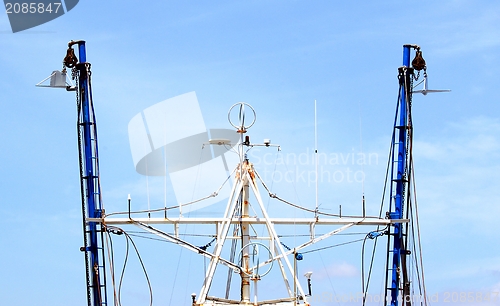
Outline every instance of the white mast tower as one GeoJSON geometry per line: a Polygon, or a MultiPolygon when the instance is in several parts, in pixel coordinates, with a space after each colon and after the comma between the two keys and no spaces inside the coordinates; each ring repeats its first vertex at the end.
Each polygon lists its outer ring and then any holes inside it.
{"type": "MultiPolygon", "coordinates": [[[[210,259],[200,293],[192,295],[192,306],[253,305],[270,305],[283,306],[310,305],[308,299],[311,293],[306,294],[301,286],[296,268],[296,262],[300,250],[341,232],[355,225],[386,226],[396,223],[407,223],[408,219],[386,219],[375,217],[345,217],[328,215],[311,209],[311,218],[271,218],[268,214],[256,183],[260,180],[270,197],[291,204],[281,199],[269,190],[246,156],[248,150],[255,146],[280,147],[272,144],[266,139],[263,144],[251,144],[249,136],[244,135],[255,122],[256,117],[254,109],[247,103],[240,102],[233,105],[229,111],[228,118],[231,124],[241,136],[237,148],[239,162],[234,173],[234,182],[223,217],[213,218],[183,217],[173,218],[161,217],[133,218],[129,212],[128,218],[120,218],[115,216],[104,216],[100,218],[86,218],[86,222],[96,222],[107,225],[117,225],[132,224],[158,236],[197,253],[210,259]],[[217,267],[222,264],[241,276],[241,291],[240,300],[210,296],[209,293],[217,267]],[[196,224],[214,225],[216,242],[212,252],[179,238],[179,225],[196,224]],[[270,300],[260,300],[258,293],[258,283],[273,267],[275,263],[281,274],[283,283],[287,296],[270,300]],[[303,226],[309,228],[309,238],[294,248],[284,248],[275,229],[276,224],[283,225],[303,226]],[[241,248],[236,261],[223,258],[223,251],[226,241],[236,239],[241,240],[241,248]],[[250,235],[250,228],[254,226],[264,226],[268,236],[250,235]],[[167,233],[154,227],[157,224],[172,224],[174,234],[167,233]],[[326,226],[326,233],[316,237],[315,232],[316,226],[326,226]],[[232,225],[240,225],[239,235],[229,235],[232,225]],[[231,111],[239,110],[237,125],[231,121],[231,111]],[[253,117],[250,124],[247,119],[245,109],[250,109],[253,117]],[[253,199],[257,202],[251,205],[249,193],[253,193],[253,199]],[[250,216],[250,206],[257,216],[250,216]],[[268,241],[267,245],[260,241],[268,241]]],[[[209,143],[234,147],[225,139],[212,139],[209,143]]],[[[310,272],[306,274],[308,285],[310,291],[310,272]]]]}

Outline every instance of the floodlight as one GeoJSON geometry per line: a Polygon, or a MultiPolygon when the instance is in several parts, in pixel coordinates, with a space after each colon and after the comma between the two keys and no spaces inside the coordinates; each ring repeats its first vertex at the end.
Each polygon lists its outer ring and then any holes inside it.
{"type": "Polygon", "coordinates": [[[67,80],[67,74],[65,69],[63,69],[63,71],[56,70],[52,72],[49,76],[38,83],[35,85],[38,87],[58,88],[62,88],[66,89],[74,87],[73,86],[73,84],[69,83],[67,80]],[[49,83],[48,85],[42,84],[44,83],[50,79],[49,83]]]}

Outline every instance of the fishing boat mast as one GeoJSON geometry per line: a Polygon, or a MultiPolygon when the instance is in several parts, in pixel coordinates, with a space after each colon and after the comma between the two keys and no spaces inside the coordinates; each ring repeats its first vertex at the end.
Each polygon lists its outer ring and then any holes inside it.
{"type": "MultiPolygon", "coordinates": [[[[320,212],[317,205],[314,210],[305,208],[286,201],[271,192],[259,175],[246,155],[247,151],[256,146],[277,147],[268,140],[261,144],[251,143],[246,131],[255,123],[256,113],[248,103],[238,102],[230,108],[228,119],[240,137],[239,143],[228,146],[237,146],[239,162],[234,173],[234,180],[223,217],[214,218],[180,217],[152,217],[149,213],[147,218],[133,217],[129,206],[128,211],[106,215],[102,204],[100,182],[96,121],[93,107],[90,64],[86,60],[85,41],[69,41],[66,57],[63,62],[63,76],[66,68],[72,69],[72,78],[78,82],[76,87],[66,86],[67,91],[76,91],[78,115],[77,121],[84,237],[84,246],[80,248],[85,255],[88,306],[107,306],[106,278],[104,256],[104,233],[125,233],[116,225],[133,225],[201,255],[210,260],[199,295],[192,296],[194,306],[249,305],[280,305],[284,306],[309,305],[308,295],[304,291],[297,276],[296,261],[301,259],[300,250],[358,225],[385,226],[388,234],[386,282],[386,306],[398,306],[398,301],[411,295],[407,269],[408,240],[409,183],[411,176],[411,153],[412,131],[411,114],[412,82],[415,70],[419,71],[426,68],[419,46],[413,45],[403,45],[403,66],[399,68],[399,94],[391,150],[391,199],[386,218],[364,216],[348,217],[320,212]],[[240,299],[223,298],[208,296],[218,264],[223,265],[240,275],[240,299]],[[207,246],[199,247],[179,237],[178,226],[189,224],[213,225],[216,244],[213,251],[208,251],[207,246]],[[257,285],[262,278],[270,272],[274,262],[278,266],[288,297],[262,301],[258,295],[257,285]],[[258,188],[259,180],[271,199],[311,212],[314,216],[307,218],[271,218],[268,214],[258,188]],[[292,248],[285,247],[275,229],[277,225],[309,226],[309,239],[292,248]],[[225,241],[239,239],[241,243],[238,260],[222,258],[225,241]],[[262,226],[268,233],[261,236],[251,236],[250,229],[254,226],[262,226]],[[154,228],[156,224],[173,225],[173,234],[154,228]],[[327,232],[316,237],[316,226],[325,226],[327,232]],[[237,124],[231,120],[231,110],[238,110],[237,124]],[[416,50],[416,55],[410,66],[410,53],[412,49],[416,50]],[[239,237],[229,234],[232,227],[240,233],[239,237]],[[73,46],[78,46],[79,58],[74,53],[73,46]],[[260,240],[267,240],[268,244],[261,243],[260,240]],[[121,213],[128,217],[117,217],[121,213]],[[254,203],[250,210],[251,199],[254,203]],[[253,120],[248,121],[253,114],[253,120]],[[250,211],[256,214],[251,216],[250,211]]],[[[224,140],[211,140],[209,144],[230,145],[224,140]]],[[[370,232],[367,237],[376,237],[383,232],[370,232]]],[[[306,273],[308,281],[309,295],[311,291],[310,273],[306,273]]],[[[178,209],[184,204],[179,203],[178,209]]]]}
{"type": "MultiPolygon", "coordinates": [[[[387,217],[391,219],[402,219],[404,212],[410,210],[409,182],[411,177],[411,152],[412,132],[411,111],[412,93],[413,89],[412,82],[415,70],[419,71],[427,68],[419,46],[406,44],[403,48],[403,66],[398,68],[399,93],[392,144],[391,162],[391,200],[387,217]],[[410,68],[410,53],[412,49],[417,51],[410,68]]],[[[388,293],[385,305],[398,306],[398,301],[405,301],[411,301],[410,292],[410,284],[408,277],[407,256],[411,254],[407,242],[407,231],[400,222],[396,222],[389,231],[386,278],[386,286],[388,293]]],[[[407,302],[407,306],[412,304],[407,302]]]]}
{"type": "MultiPolygon", "coordinates": [[[[245,104],[240,104],[239,113],[239,124],[236,132],[240,135],[239,158],[240,162],[239,166],[237,179],[243,181],[242,192],[241,192],[239,201],[241,209],[240,215],[242,220],[241,226],[242,260],[242,270],[246,273],[240,273],[241,277],[241,301],[249,304],[251,291],[250,280],[249,250],[250,236],[250,224],[246,221],[249,217],[249,185],[250,183],[248,179],[244,174],[249,171],[252,171],[252,167],[244,151],[244,144],[249,144],[249,139],[245,141],[244,136],[248,129],[253,123],[249,126],[245,126],[245,104]]],[[[227,117],[230,121],[230,112],[227,117]]],[[[256,119],[255,116],[253,122],[256,119]]]]}
{"type": "Polygon", "coordinates": [[[77,123],[81,190],[84,239],[84,245],[80,249],[85,255],[87,294],[87,301],[89,306],[98,306],[107,305],[106,282],[106,274],[104,262],[103,228],[101,223],[91,221],[87,222],[87,218],[100,218],[103,212],[100,183],[97,132],[96,122],[93,104],[91,81],[91,65],[86,59],[86,53],[85,40],[69,41],[67,52],[63,62],[63,72],[67,68],[72,69],[72,76],[77,82],[77,88],[67,87],[68,91],[76,91],[78,115],[77,123]],[[78,47],[79,57],[75,56],[73,45],[78,47]]]}
{"type": "Polygon", "coordinates": [[[80,172],[81,202],[84,244],[80,249],[85,255],[87,297],[87,306],[100,306],[107,305],[106,274],[104,256],[104,241],[103,237],[104,227],[102,223],[93,221],[88,219],[98,219],[102,217],[104,211],[102,203],[99,170],[98,146],[96,122],[92,96],[91,75],[91,64],[87,61],[85,41],[81,40],[68,42],[68,47],[64,58],[62,71],[54,70],[51,75],[35,85],[39,87],[61,88],[76,92],[77,116],[77,128],[80,172]],[[67,81],[67,68],[71,71],[72,79],[76,82],[76,86],[67,81]],[[74,46],[78,48],[78,58],[75,53],[74,46]],[[50,85],[42,84],[50,78],[50,85]]]}

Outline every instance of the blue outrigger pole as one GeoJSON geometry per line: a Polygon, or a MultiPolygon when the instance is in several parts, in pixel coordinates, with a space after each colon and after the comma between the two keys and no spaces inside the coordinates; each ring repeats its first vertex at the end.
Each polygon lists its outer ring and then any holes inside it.
{"type": "Polygon", "coordinates": [[[106,288],[106,281],[104,263],[103,229],[99,223],[93,222],[87,222],[87,218],[100,218],[103,212],[101,198],[99,175],[97,132],[95,116],[92,99],[90,63],[86,62],[86,54],[85,41],[69,41],[66,57],[63,62],[65,67],[72,69],[72,77],[78,79],[77,89],[68,86],[66,90],[77,90],[78,124],[77,122],[81,186],[82,209],[84,236],[84,245],[80,250],[85,253],[87,292],[88,306],[98,306],[107,305],[106,288]],[[75,56],[73,45],[78,45],[79,59],[75,56]]]}
{"type": "MultiPolygon", "coordinates": [[[[403,219],[403,210],[408,211],[409,207],[405,207],[405,201],[408,201],[409,188],[408,183],[410,178],[408,157],[411,144],[411,134],[412,130],[411,119],[412,79],[414,74],[414,70],[419,70],[425,69],[425,63],[419,46],[413,45],[403,45],[403,66],[398,68],[399,74],[399,96],[394,127],[392,150],[391,191],[391,202],[388,215],[389,219],[403,219]],[[411,49],[416,49],[416,54],[415,59],[411,63],[414,68],[410,67],[410,53],[411,49]]],[[[403,223],[395,223],[389,236],[392,237],[392,249],[390,249],[391,238],[389,238],[386,280],[386,286],[388,293],[386,300],[386,305],[398,306],[398,301],[408,301],[408,306],[411,300],[410,293],[410,284],[407,277],[406,256],[410,254],[410,251],[406,249],[405,241],[406,233],[403,232],[403,223]],[[400,287],[401,279],[402,281],[402,289],[400,287]],[[402,290],[402,296],[398,295],[402,290]],[[389,284],[389,282],[389,273],[391,280],[389,284]]]]}

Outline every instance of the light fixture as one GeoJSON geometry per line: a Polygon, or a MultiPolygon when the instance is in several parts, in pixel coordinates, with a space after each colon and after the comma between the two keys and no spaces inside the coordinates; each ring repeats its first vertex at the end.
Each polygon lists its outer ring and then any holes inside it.
{"type": "Polygon", "coordinates": [[[75,87],[67,77],[66,68],[61,71],[57,70],[53,71],[50,75],[35,85],[38,87],[59,88],[63,88],[69,90],[71,90],[75,87]],[[44,84],[49,78],[50,80],[48,85],[44,84]]]}
{"type": "Polygon", "coordinates": [[[313,273],[314,272],[307,272],[303,275],[307,278],[308,282],[308,292],[307,296],[311,296],[312,295],[311,290],[311,277],[313,273]]]}

